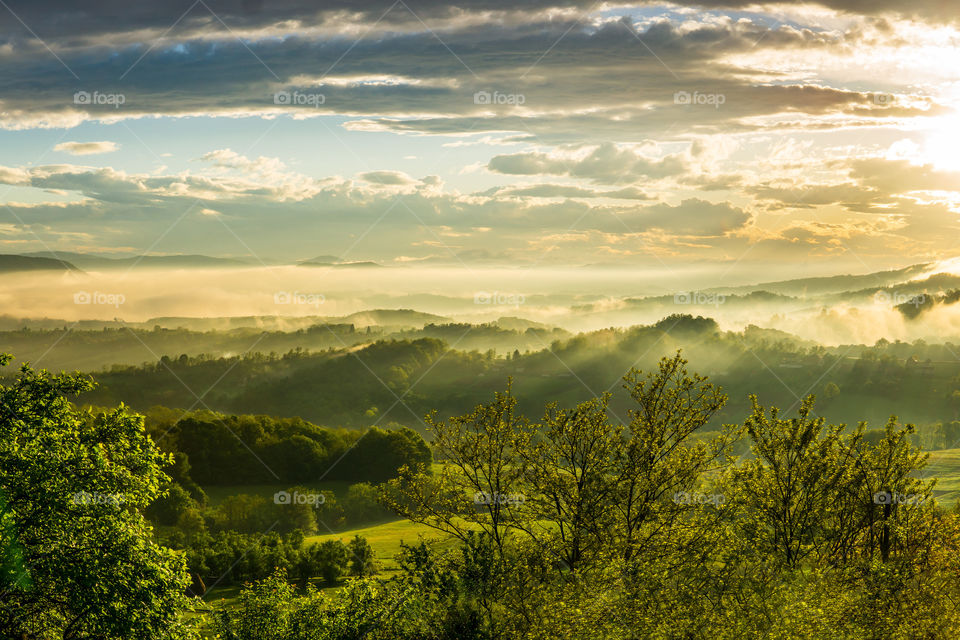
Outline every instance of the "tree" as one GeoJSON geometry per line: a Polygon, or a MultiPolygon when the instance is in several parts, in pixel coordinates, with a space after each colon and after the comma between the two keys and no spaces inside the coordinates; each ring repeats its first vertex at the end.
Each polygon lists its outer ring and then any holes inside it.
{"type": "Polygon", "coordinates": [[[943,424],[943,431],[944,441],[943,448],[950,449],[960,447],[960,421],[953,420],[943,424]]]}
{"type": "Polygon", "coordinates": [[[466,542],[478,529],[486,533],[501,551],[509,530],[516,527],[517,519],[512,512],[519,508],[518,503],[504,498],[523,491],[524,463],[519,451],[527,448],[531,432],[529,422],[515,412],[517,403],[509,385],[504,393],[495,393],[492,403],[477,405],[471,413],[444,421],[436,420],[436,411],[428,415],[426,421],[432,433],[434,453],[444,462],[436,477],[425,464],[401,467],[399,477],[387,483],[382,493],[383,502],[401,515],[448,533],[466,542]]]}
{"type": "Polygon", "coordinates": [[[804,399],[796,418],[783,419],[775,407],[767,414],[753,396],[753,412],[744,425],[752,443],[754,458],[730,469],[735,505],[746,509],[737,522],[743,536],[756,540],[756,546],[791,570],[804,564],[823,567],[844,566],[859,558],[887,562],[895,554],[908,555],[930,540],[932,484],[915,477],[926,465],[926,457],[909,443],[915,428],[911,425],[899,427],[893,417],[883,430],[866,431],[865,422],[844,436],[845,425],[826,424],[823,417],[813,417],[814,396],[804,399]]]}
{"type": "Polygon", "coordinates": [[[165,494],[152,503],[145,513],[153,522],[163,525],[175,525],[184,512],[198,507],[197,503],[185,489],[175,482],[171,482],[167,485],[165,494]]]}
{"type": "Polygon", "coordinates": [[[615,499],[623,447],[623,426],[611,424],[607,416],[609,393],[598,398],[581,403],[572,410],[562,410],[553,405],[549,407],[533,444],[519,451],[523,463],[525,485],[535,489],[530,496],[522,496],[532,522],[548,521],[555,524],[554,528],[543,530],[539,527],[520,524],[531,536],[541,540],[553,556],[561,558],[566,568],[576,570],[582,558],[596,552],[608,542],[606,535],[612,526],[613,513],[610,508],[615,499]]]}
{"type": "Polygon", "coordinates": [[[813,396],[805,399],[795,419],[781,419],[777,408],[772,408],[768,416],[756,397],[752,396],[753,410],[744,427],[752,442],[752,451],[755,457],[734,469],[734,491],[749,511],[748,531],[767,554],[780,560],[788,568],[795,568],[809,555],[815,552],[828,521],[827,514],[833,510],[835,491],[846,470],[838,456],[842,425],[826,425],[823,418],[813,416],[813,396]]]}
{"type": "Polygon", "coordinates": [[[347,567],[349,558],[349,553],[346,546],[339,538],[325,541],[310,548],[320,574],[327,585],[335,585],[343,574],[347,567]]]}
{"type": "Polygon", "coordinates": [[[317,510],[322,507],[325,496],[320,492],[301,486],[297,486],[275,494],[273,504],[268,517],[276,531],[283,533],[295,531],[300,531],[308,535],[315,533],[318,529],[317,510]]]}
{"type": "MultiPolygon", "coordinates": [[[[0,492],[5,497],[0,512],[0,549],[4,549],[5,570],[0,575],[0,637],[127,638],[162,638],[172,636],[187,603],[183,593],[189,582],[183,560],[172,551],[157,544],[140,512],[158,497],[161,485],[169,479],[160,470],[169,461],[145,434],[142,418],[131,414],[122,406],[104,414],[76,409],[66,398],[91,389],[93,383],[79,374],[55,375],[23,366],[10,385],[0,385],[0,492]]],[[[0,364],[7,364],[11,357],[0,355],[0,364]]]]}
{"type": "MultiPolygon", "coordinates": [[[[366,482],[351,484],[341,502],[345,520],[352,526],[390,518],[393,514],[379,502],[379,489],[371,484],[366,482]]],[[[325,510],[330,502],[329,498],[324,505],[325,510]]],[[[326,509],[322,514],[326,521],[326,509]]]]}
{"type": "Polygon", "coordinates": [[[825,385],[824,390],[824,396],[827,400],[831,400],[837,397],[840,393],[840,389],[838,385],[833,382],[830,382],[825,385]]]}
{"type": "Polygon", "coordinates": [[[379,483],[396,477],[399,469],[404,466],[429,465],[432,461],[430,448],[419,434],[406,427],[394,430],[383,430],[372,426],[346,454],[340,464],[346,469],[351,469],[351,477],[379,483]]]}
{"type": "MultiPolygon", "coordinates": [[[[629,411],[630,419],[617,485],[619,492],[611,507],[618,512],[610,538],[617,539],[624,559],[630,561],[639,549],[654,550],[654,539],[670,540],[665,533],[679,516],[694,506],[672,499],[675,494],[690,491],[697,487],[702,475],[713,467],[721,457],[728,454],[736,430],[725,426],[714,438],[700,438],[698,434],[726,404],[727,396],[703,376],[688,372],[687,362],[678,351],[673,357],[660,359],[657,371],[645,374],[633,368],[624,378],[624,386],[637,406],[629,411]]],[[[699,317],[694,325],[704,330],[714,330],[699,317]]]]}
{"type": "Polygon", "coordinates": [[[372,575],[377,572],[373,551],[367,540],[359,535],[355,535],[348,545],[350,557],[350,575],[358,577],[364,577],[372,575]]]}

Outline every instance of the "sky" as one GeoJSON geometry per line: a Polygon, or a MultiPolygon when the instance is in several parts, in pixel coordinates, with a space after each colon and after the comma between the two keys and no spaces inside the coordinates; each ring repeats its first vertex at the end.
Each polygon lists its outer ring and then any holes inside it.
{"type": "Polygon", "coordinates": [[[960,214],[960,6],[937,0],[827,0],[817,3],[698,2],[629,4],[556,0],[454,2],[190,0],[143,4],[116,0],[3,0],[0,4],[0,253],[67,251],[131,255],[198,253],[275,263],[331,255],[345,261],[375,261],[388,266],[460,266],[468,268],[570,268],[596,264],[650,272],[688,270],[747,281],[836,273],[860,273],[955,257],[960,214]]]}

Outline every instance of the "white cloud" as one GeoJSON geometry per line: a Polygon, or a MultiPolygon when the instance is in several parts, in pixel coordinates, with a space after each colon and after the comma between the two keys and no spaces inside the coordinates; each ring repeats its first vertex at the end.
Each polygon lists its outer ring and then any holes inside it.
{"type": "Polygon", "coordinates": [[[100,154],[114,152],[120,148],[117,143],[110,141],[101,141],[81,142],[71,141],[57,144],[53,150],[67,153],[71,155],[79,156],[100,154]]]}

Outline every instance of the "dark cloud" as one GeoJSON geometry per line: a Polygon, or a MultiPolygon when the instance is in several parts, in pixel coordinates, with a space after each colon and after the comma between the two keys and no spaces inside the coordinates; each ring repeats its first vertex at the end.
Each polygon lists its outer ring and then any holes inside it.
{"type": "MultiPolygon", "coordinates": [[[[0,11],[0,42],[29,43],[34,37],[20,21],[57,49],[93,43],[121,44],[142,42],[147,43],[163,35],[186,39],[218,33],[272,31],[319,28],[342,29],[345,24],[371,26],[375,21],[384,29],[395,29],[425,21],[445,25],[499,18],[501,22],[519,22],[545,16],[547,11],[568,10],[579,16],[598,7],[595,2],[584,0],[526,0],[520,5],[502,0],[472,0],[468,2],[446,2],[442,0],[326,0],[322,2],[307,0],[175,0],[164,2],[130,2],[123,0],[91,0],[85,3],[66,0],[8,0],[9,11],[0,11]]],[[[897,0],[820,0],[814,4],[849,14],[872,16],[900,16],[936,20],[956,20],[960,15],[960,8],[954,3],[941,0],[920,0],[906,4],[897,0]]],[[[753,10],[765,6],[781,8],[794,4],[790,2],[757,2],[753,0],[701,0],[694,2],[681,0],[667,6],[683,5],[696,8],[753,10]]],[[[697,34],[697,40],[709,45],[713,40],[710,31],[697,34]]],[[[636,2],[635,7],[665,5],[657,2],[636,2]]]]}
{"type": "MultiPolygon", "coordinates": [[[[384,33],[364,38],[304,32],[304,23],[289,24],[275,36],[241,41],[231,36],[218,40],[184,37],[177,29],[153,48],[146,42],[126,46],[90,45],[58,51],[63,64],[35,41],[20,55],[14,47],[0,71],[5,92],[0,99],[0,127],[73,126],[88,118],[107,119],[168,114],[287,113],[299,116],[345,114],[357,119],[347,126],[427,133],[454,133],[508,130],[548,143],[581,139],[635,139],[660,130],[692,131],[747,130],[762,127],[744,118],[791,112],[812,117],[841,114],[868,120],[932,113],[930,101],[907,106],[896,101],[878,103],[874,94],[824,86],[756,83],[718,60],[731,54],[762,49],[829,49],[838,46],[838,35],[786,27],[772,29],[754,22],[707,23],[682,29],[666,20],[655,21],[638,34],[630,21],[618,20],[591,27],[567,18],[544,21],[536,19],[504,24],[462,21],[439,35],[418,24],[416,30],[384,33]],[[522,102],[484,103],[474,99],[477,92],[519,97],[522,102]],[[699,104],[696,96],[722,96],[722,105],[699,104]],[[691,102],[677,104],[678,92],[692,96],[691,102]]],[[[797,126],[817,126],[812,119],[797,126]]]]}

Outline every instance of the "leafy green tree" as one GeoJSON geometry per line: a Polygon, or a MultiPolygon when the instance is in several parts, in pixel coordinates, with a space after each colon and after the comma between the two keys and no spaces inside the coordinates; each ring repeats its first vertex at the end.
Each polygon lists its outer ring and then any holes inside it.
{"type": "Polygon", "coordinates": [[[824,387],[824,396],[827,400],[831,400],[837,397],[840,393],[840,389],[838,385],[833,382],[828,382],[824,387]]]}
{"type": "MultiPolygon", "coordinates": [[[[349,486],[346,494],[340,502],[345,520],[352,526],[383,520],[390,518],[393,514],[379,502],[379,489],[370,483],[356,483],[349,486]]],[[[330,501],[329,497],[322,512],[322,516],[326,522],[326,508],[330,501]]]]}
{"type": "MultiPolygon", "coordinates": [[[[165,638],[175,633],[187,602],[183,594],[189,582],[182,557],[156,543],[140,511],[156,499],[166,478],[160,468],[169,461],[145,434],[142,419],[121,408],[101,414],[77,409],[65,398],[91,389],[89,380],[77,374],[53,375],[24,366],[9,384],[0,385],[0,493],[5,497],[0,517],[0,549],[6,549],[7,567],[12,557],[22,570],[15,576],[8,568],[0,576],[0,637],[75,638],[165,638]]],[[[10,356],[0,356],[0,363],[7,364],[10,356]]]]}
{"type": "Polygon", "coordinates": [[[338,539],[331,539],[318,544],[310,550],[314,555],[314,560],[325,583],[329,585],[335,585],[347,569],[349,558],[349,552],[347,546],[338,539]]]}
{"type": "Polygon", "coordinates": [[[171,482],[167,486],[165,495],[160,497],[150,505],[145,512],[146,516],[156,523],[168,526],[176,524],[183,513],[190,509],[196,509],[198,505],[191,495],[185,489],[175,482],[171,482]]]}
{"type": "Polygon", "coordinates": [[[865,423],[844,437],[845,425],[827,425],[823,417],[813,417],[814,397],[809,395],[801,405],[797,418],[783,419],[774,407],[768,415],[754,398],[754,411],[744,426],[752,442],[753,459],[732,468],[734,501],[747,511],[738,518],[744,535],[754,539],[767,553],[792,569],[811,563],[822,566],[848,563],[857,558],[889,560],[892,553],[916,552],[929,531],[932,484],[916,477],[926,464],[926,456],[910,445],[913,425],[898,427],[893,418],[880,432],[867,432],[865,423]],[[866,439],[865,433],[876,433],[876,438],[866,439]]]}
{"type": "Polygon", "coordinates": [[[377,571],[373,550],[368,541],[359,535],[355,535],[353,539],[347,545],[350,557],[349,564],[349,571],[350,575],[358,577],[365,577],[375,574],[377,571]]]}
{"type": "Polygon", "coordinates": [[[943,424],[943,430],[944,442],[943,447],[948,449],[960,447],[960,421],[953,420],[943,424]]]}
{"type": "Polygon", "coordinates": [[[164,470],[171,478],[172,482],[177,484],[187,491],[194,500],[201,505],[207,504],[207,496],[200,486],[194,481],[191,475],[191,466],[187,455],[182,452],[173,452],[173,464],[164,470]]]}
{"type": "Polygon", "coordinates": [[[607,533],[613,526],[614,515],[610,507],[616,498],[623,444],[623,427],[612,424],[607,415],[609,394],[581,403],[571,410],[558,409],[555,405],[550,406],[532,444],[518,452],[522,459],[525,485],[536,489],[529,495],[506,496],[506,500],[522,500],[529,523],[517,524],[542,543],[551,555],[560,558],[568,569],[575,570],[583,558],[593,554],[608,543],[607,533]],[[554,527],[543,529],[537,526],[537,522],[551,522],[554,527]]]}
{"type": "Polygon", "coordinates": [[[266,532],[276,520],[273,516],[272,509],[268,509],[268,500],[259,495],[245,494],[241,494],[233,496],[228,496],[211,512],[214,529],[236,531],[244,533],[266,532]]]}
{"type": "Polygon", "coordinates": [[[531,435],[531,429],[528,421],[516,413],[517,401],[508,387],[505,393],[496,393],[491,403],[478,405],[468,414],[445,421],[437,420],[435,411],[425,418],[433,436],[432,442],[435,453],[444,462],[437,476],[424,464],[401,467],[399,478],[392,480],[383,488],[382,497],[385,503],[401,515],[443,531],[465,541],[479,529],[489,536],[499,549],[503,548],[509,531],[517,526],[518,517],[514,513],[523,505],[502,497],[523,494],[524,462],[519,452],[527,448],[531,435]]]}
{"type": "Polygon", "coordinates": [[[297,486],[275,494],[269,512],[267,527],[272,527],[280,533],[299,531],[307,535],[315,534],[318,529],[318,510],[323,508],[325,495],[320,492],[301,486],[297,486]]]}
{"type": "Polygon", "coordinates": [[[728,397],[705,377],[688,371],[686,361],[678,351],[674,356],[662,358],[656,371],[645,374],[633,368],[624,378],[625,386],[636,406],[629,411],[628,434],[617,482],[619,492],[610,507],[617,512],[611,537],[621,549],[625,560],[631,561],[638,549],[654,550],[656,539],[668,539],[665,533],[679,516],[695,506],[673,498],[677,493],[688,492],[697,487],[703,474],[715,467],[728,452],[737,430],[724,426],[714,437],[701,437],[700,433],[726,404],[728,397]]]}
{"type": "Polygon", "coordinates": [[[350,470],[352,477],[377,483],[386,481],[397,476],[398,469],[405,466],[429,465],[432,461],[431,450],[422,437],[411,429],[405,427],[393,430],[385,430],[374,427],[366,431],[347,453],[339,464],[350,470]]]}
{"type": "Polygon", "coordinates": [[[797,418],[782,419],[777,408],[772,408],[768,416],[755,397],[753,412],[744,425],[752,443],[753,459],[734,468],[734,492],[751,513],[746,521],[747,532],[769,555],[782,561],[786,567],[795,568],[810,555],[814,553],[826,530],[829,514],[835,506],[835,491],[847,470],[838,457],[843,425],[826,425],[823,418],[814,416],[812,395],[800,407],[797,418]]]}

